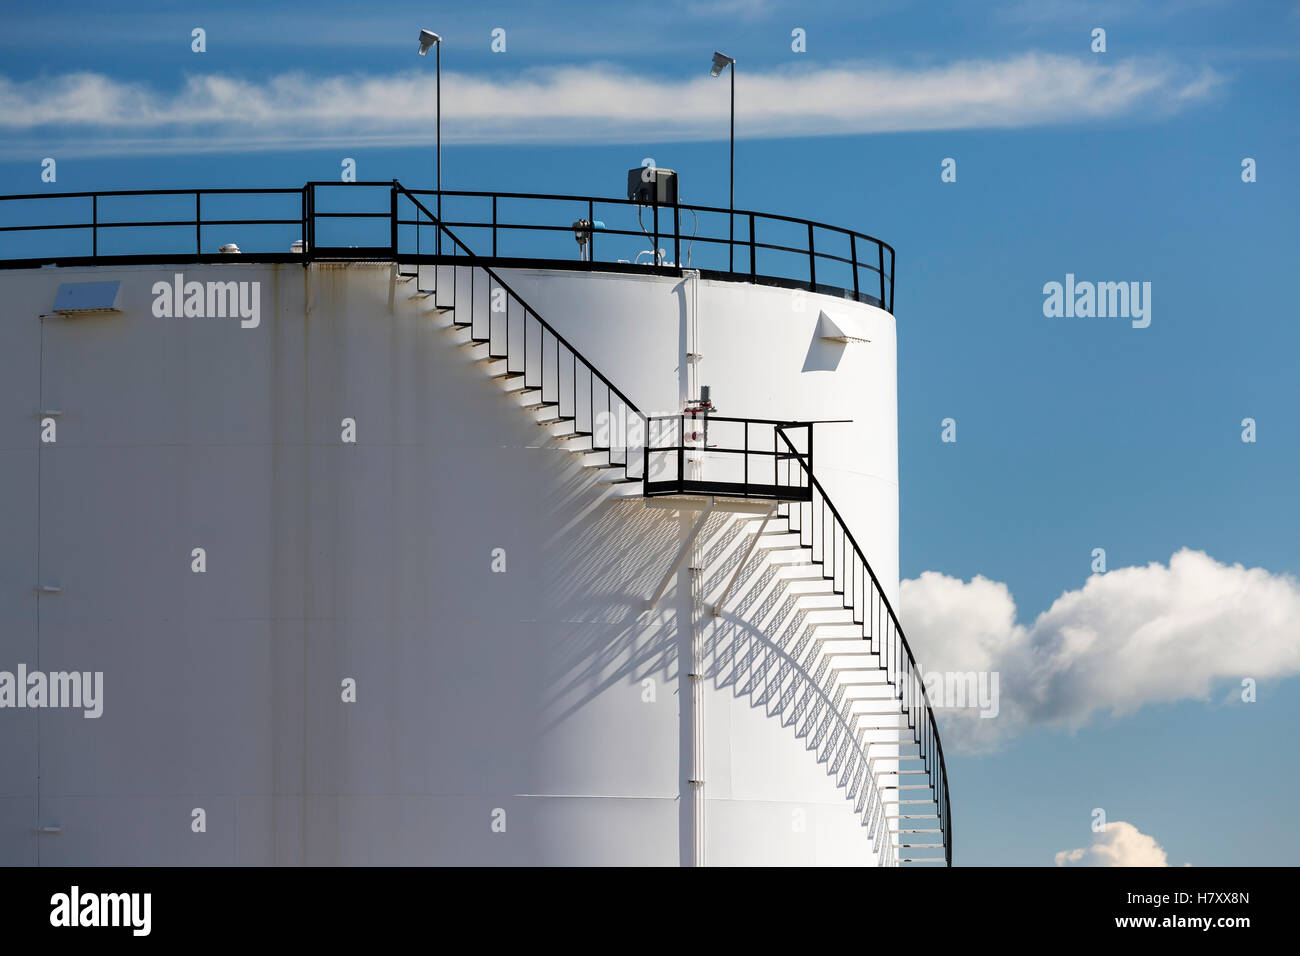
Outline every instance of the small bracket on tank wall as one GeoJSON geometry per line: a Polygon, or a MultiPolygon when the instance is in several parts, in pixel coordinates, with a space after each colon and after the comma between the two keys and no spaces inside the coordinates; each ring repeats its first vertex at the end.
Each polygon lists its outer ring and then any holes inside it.
{"type": "MultiPolygon", "coordinates": [[[[119,305],[121,284],[119,280],[106,282],[68,282],[59,284],[52,310],[53,314],[68,317],[122,313],[119,305]]],[[[43,319],[50,314],[43,314],[43,319]]]]}
{"type": "Polygon", "coordinates": [[[866,324],[859,317],[841,314],[832,315],[823,310],[819,316],[816,333],[818,338],[843,344],[854,343],[867,343],[871,341],[867,336],[866,324]]]}

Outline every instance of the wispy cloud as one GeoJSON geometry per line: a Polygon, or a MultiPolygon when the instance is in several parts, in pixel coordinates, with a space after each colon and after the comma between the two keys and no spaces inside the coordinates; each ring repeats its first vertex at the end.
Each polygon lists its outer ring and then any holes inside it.
{"type": "MultiPolygon", "coordinates": [[[[215,74],[189,76],[178,90],[163,91],[88,71],[22,82],[0,77],[0,125],[7,155],[30,155],[33,151],[91,153],[232,151],[320,146],[404,145],[429,142],[435,113],[428,71],[413,71],[389,76],[281,74],[262,81],[215,74]]],[[[781,137],[1058,124],[1178,110],[1209,95],[1221,81],[1213,72],[1189,70],[1167,61],[1130,59],[1109,62],[1031,53],[1000,60],[967,61],[917,69],[851,64],[818,69],[746,74],[737,85],[737,135],[744,137],[781,137]]],[[[726,129],[728,99],[724,83],[706,76],[680,80],[647,78],[600,65],[528,71],[510,76],[443,74],[443,133],[446,142],[478,143],[675,141],[719,138],[726,129]]]]}
{"type": "Polygon", "coordinates": [[[1208,698],[1213,691],[1240,694],[1243,678],[1262,680],[1300,675],[1300,581],[1260,569],[1220,563],[1202,552],[1184,549],[1174,554],[1168,563],[1115,569],[1089,578],[1080,589],[1066,592],[1030,625],[1021,624],[1008,586],[979,576],[968,582],[929,571],[901,585],[902,620],[919,661],[927,671],[999,673],[1000,705],[996,718],[984,719],[973,709],[945,710],[939,718],[946,740],[967,751],[988,748],[1032,726],[1081,727],[1100,711],[1122,716],[1149,704],[1208,698]]]}
{"type": "Polygon", "coordinates": [[[1138,5],[1122,0],[1012,0],[995,8],[997,17],[1008,21],[1041,24],[1070,22],[1087,24],[1091,27],[1106,27],[1115,22],[1139,19],[1156,21],[1190,16],[1225,7],[1225,0],[1159,0],[1138,5]]]}
{"type": "Polygon", "coordinates": [[[721,19],[731,18],[750,19],[761,19],[768,16],[780,5],[774,0],[685,0],[674,5],[688,16],[721,19]]]}

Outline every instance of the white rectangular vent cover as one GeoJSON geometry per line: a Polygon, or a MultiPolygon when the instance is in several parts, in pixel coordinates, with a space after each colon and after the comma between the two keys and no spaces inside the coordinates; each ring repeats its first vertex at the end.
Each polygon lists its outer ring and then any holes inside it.
{"type": "Polygon", "coordinates": [[[97,314],[120,312],[118,301],[120,294],[120,281],[104,282],[60,283],[52,312],[64,315],[97,314]]]}
{"type": "Polygon", "coordinates": [[[840,314],[834,315],[821,311],[816,332],[818,338],[843,343],[869,342],[865,321],[860,317],[840,314]]]}

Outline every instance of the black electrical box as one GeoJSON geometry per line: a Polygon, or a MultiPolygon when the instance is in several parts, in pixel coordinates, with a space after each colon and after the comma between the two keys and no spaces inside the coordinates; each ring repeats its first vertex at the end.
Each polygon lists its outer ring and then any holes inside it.
{"type": "Polygon", "coordinates": [[[677,174],[673,170],[654,167],[639,167],[628,171],[627,183],[629,199],[642,204],[676,205],[678,201],[678,191],[677,174]]]}

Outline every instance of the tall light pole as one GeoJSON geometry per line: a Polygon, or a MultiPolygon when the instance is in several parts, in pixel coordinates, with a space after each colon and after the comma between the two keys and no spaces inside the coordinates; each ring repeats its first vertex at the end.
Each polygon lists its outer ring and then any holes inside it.
{"type": "Polygon", "coordinates": [[[716,78],[726,67],[731,66],[730,77],[731,81],[730,100],[730,166],[729,223],[729,271],[734,272],[734,138],[735,98],[735,59],[719,52],[714,51],[710,75],[716,78]]]}
{"type": "Polygon", "coordinates": [[[440,255],[442,214],[441,209],[441,143],[440,120],[440,62],[441,36],[426,29],[420,30],[418,55],[425,56],[431,47],[435,47],[436,99],[436,206],[439,225],[436,231],[436,253],[440,255]]]}

